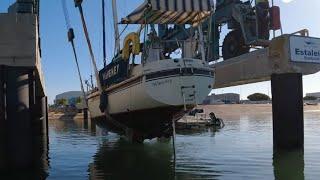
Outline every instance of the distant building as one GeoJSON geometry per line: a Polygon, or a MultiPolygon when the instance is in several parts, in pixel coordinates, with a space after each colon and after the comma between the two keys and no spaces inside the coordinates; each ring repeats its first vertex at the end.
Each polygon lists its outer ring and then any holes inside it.
{"type": "Polygon", "coordinates": [[[306,96],[309,97],[314,97],[318,99],[312,100],[305,100],[305,102],[320,102],[320,92],[317,92],[313,93],[307,93],[306,96]]]}
{"type": "Polygon", "coordinates": [[[35,2],[32,1],[34,0],[22,0],[24,1],[20,1],[16,2],[9,7],[8,10],[9,13],[34,13],[35,2]]]}
{"type": "Polygon", "coordinates": [[[313,97],[319,98],[317,99],[320,100],[320,92],[315,92],[317,93],[307,93],[306,96],[313,97]]]}
{"type": "Polygon", "coordinates": [[[203,104],[236,104],[240,103],[240,95],[235,93],[227,93],[225,94],[213,94],[209,96],[207,96],[205,100],[204,99],[203,104]]]}
{"type": "Polygon", "coordinates": [[[56,105],[57,100],[65,99],[67,100],[67,104],[70,105],[76,105],[76,101],[79,97],[82,98],[82,96],[83,96],[81,91],[71,91],[67,92],[57,95],[54,102],[55,102],[56,105]]]}

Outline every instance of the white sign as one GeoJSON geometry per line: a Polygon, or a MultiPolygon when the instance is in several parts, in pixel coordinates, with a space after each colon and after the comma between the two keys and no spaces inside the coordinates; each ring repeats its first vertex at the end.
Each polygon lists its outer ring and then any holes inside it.
{"type": "Polygon", "coordinates": [[[290,47],[291,61],[295,62],[312,63],[320,63],[320,39],[307,37],[297,36],[291,36],[290,39],[290,47]]]}

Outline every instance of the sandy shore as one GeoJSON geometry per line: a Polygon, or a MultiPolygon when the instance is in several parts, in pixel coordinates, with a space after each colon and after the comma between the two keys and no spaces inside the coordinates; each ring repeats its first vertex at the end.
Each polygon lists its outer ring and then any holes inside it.
{"type": "Polygon", "coordinates": [[[68,120],[83,119],[83,113],[67,112],[68,113],[56,112],[49,112],[48,116],[49,118],[49,120],[68,120]]]}
{"type": "MultiPolygon", "coordinates": [[[[217,116],[218,117],[223,117],[243,115],[250,114],[272,114],[272,105],[270,104],[228,104],[224,105],[202,105],[198,106],[198,108],[202,108],[204,109],[207,116],[210,112],[214,112],[217,116]]],[[[80,113],[68,112],[67,113],[57,112],[50,112],[49,114],[49,118],[50,120],[61,119],[69,120],[76,119],[82,119],[84,114],[80,113]]],[[[305,113],[312,112],[319,112],[320,114],[320,105],[315,106],[309,105],[305,105],[304,108],[305,113]]]]}
{"type": "MultiPolygon", "coordinates": [[[[272,114],[272,105],[270,104],[227,104],[225,105],[207,105],[199,106],[199,108],[203,108],[204,109],[206,114],[210,114],[208,113],[213,112],[219,117],[236,115],[255,114],[272,114]]],[[[305,113],[312,112],[318,112],[318,110],[320,114],[320,105],[314,105],[316,106],[309,105],[305,105],[304,108],[305,113]]]]}

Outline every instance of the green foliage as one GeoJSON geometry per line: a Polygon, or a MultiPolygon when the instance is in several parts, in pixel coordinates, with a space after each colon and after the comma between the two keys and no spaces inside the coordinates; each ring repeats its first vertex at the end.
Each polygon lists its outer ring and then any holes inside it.
{"type": "Polygon", "coordinates": [[[56,103],[57,105],[61,105],[66,106],[68,102],[67,103],[67,99],[59,99],[55,101],[57,102],[56,103]]]}
{"type": "Polygon", "coordinates": [[[311,96],[307,96],[302,99],[306,100],[317,100],[317,97],[311,96]]]}
{"type": "Polygon", "coordinates": [[[248,96],[247,98],[251,101],[266,101],[270,100],[270,97],[268,95],[260,93],[255,93],[253,94],[248,96]]]}
{"type": "Polygon", "coordinates": [[[82,98],[81,97],[77,97],[76,100],[76,104],[81,104],[82,102],[82,98]]]}

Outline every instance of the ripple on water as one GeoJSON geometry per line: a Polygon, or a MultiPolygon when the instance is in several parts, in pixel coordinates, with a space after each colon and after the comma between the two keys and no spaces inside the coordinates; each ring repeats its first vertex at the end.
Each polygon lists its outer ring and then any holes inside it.
{"type": "Polygon", "coordinates": [[[319,139],[320,135],[320,111],[305,112],[305,152],[298,151],[282,153],[274,153],[272,146],[272,113],[253,113],[230,115],[225,118],[226,128],[219,130],[209,129],[192,133],[188,132],[181,132],[176,139],[176,147],[177,159],[174,165],[171,141],[165,142],[149,141],[144,144],[132,144],[123,140],[118,136],[96,127],[84,127],[80,122],[56,122],[50,124],[50,147],[49,154],[50,160],[49,179],[174,179],[174,175],[178,179],[278,179],[318,179],[320,175],[320,143],[319,139]]]}

